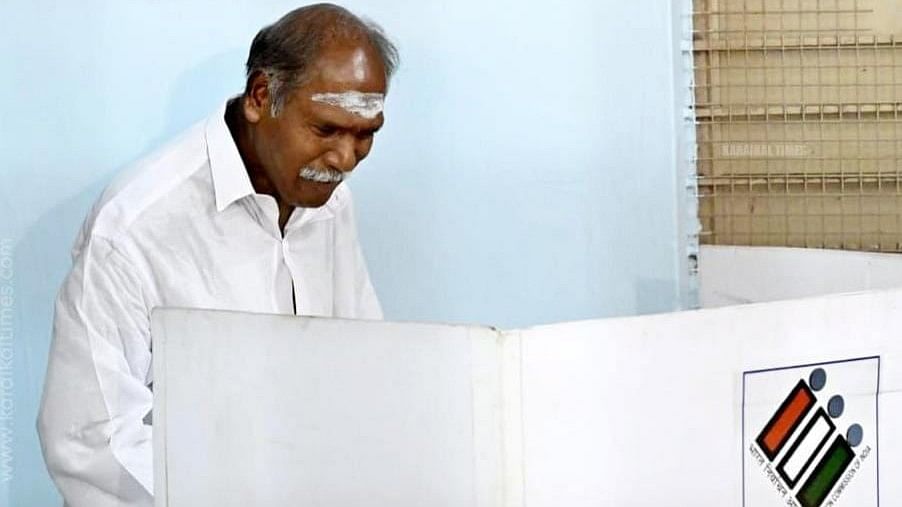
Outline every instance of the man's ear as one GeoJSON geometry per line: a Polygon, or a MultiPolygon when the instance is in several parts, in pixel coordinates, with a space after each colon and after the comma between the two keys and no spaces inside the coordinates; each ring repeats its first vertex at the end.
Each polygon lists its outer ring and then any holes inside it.
{"type": "Polygon", "coordinates": [[[266,73],[258,71],[251,76],[247,92],[244,97],[243,102],[243,109],[246,120],[250,123],[257,123],[270,114],[271,106],[271,99],[269,91],[270,80],[266,73]]]}

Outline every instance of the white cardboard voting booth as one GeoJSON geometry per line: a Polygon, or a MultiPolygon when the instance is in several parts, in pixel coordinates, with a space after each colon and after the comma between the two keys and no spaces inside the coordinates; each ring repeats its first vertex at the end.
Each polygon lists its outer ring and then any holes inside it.
{"type": "Polygon", "coordinates": [[[895,254],[779,247],[751,247],[706,245],[701,247],[699,258],[699,295],[701,306],[707,308],[749,303],[774,301],[841,293],[902,287],[902,255],[895,254]]]}
{"type": "Polygon", "coordinates": [[[902,504],[902,339],[902,289],[639,317],[580,322],[501,332],[490,328],[404,323],[352,321],[163,308],[153,314],[155,489],[157,507],[294,506],[472,506],[476,507],[627,506],[870,506],[902,504]]]}

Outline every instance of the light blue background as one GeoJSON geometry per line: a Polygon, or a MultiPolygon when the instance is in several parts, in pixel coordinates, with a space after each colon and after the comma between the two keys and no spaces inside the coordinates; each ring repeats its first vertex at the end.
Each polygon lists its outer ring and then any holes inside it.
{"type": "MultiPolygon", "coordinates": [[[[521,0],[376,0],[350,2],[345,5],[380,22],[400,47],[403,63],[387,101],[387,123],[371,155],[353,178],[362,237],[375,285],[390,319],[485,323],[505,327],[676,309],[689,301],[685,175],[681,168],[681,63],[675,30],[679,17],[662,0],[529,2],[521,0]]],[[[15,244],[14,479],[0,485],[0,496],[16,506],[60,505],[43,467],[34,428],[49,342],[53,297],[69,266],[69,249],[86,210],[115,172],[216,108],[224,98],[241,90],[247,46],[257,29],[299,4],[291,2],[171,0],[83,1],[6,0],[0,20],[0,123],[0,168],[0,237],[15,244]]]]}

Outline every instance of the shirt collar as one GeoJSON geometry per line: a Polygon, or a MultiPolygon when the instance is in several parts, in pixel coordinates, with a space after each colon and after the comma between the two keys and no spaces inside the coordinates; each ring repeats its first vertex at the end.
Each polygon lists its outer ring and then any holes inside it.
{"type": "Polygon", "coordinates": [[[207,153],[211,168],[217,210],[222,211],[234,202],[248,195],[254,194],[254,190],[244,164],[234,140],[225,121],[226,108],[229,101],[226,101],[213,116],[207,120],[205,130],[207,153]]]}

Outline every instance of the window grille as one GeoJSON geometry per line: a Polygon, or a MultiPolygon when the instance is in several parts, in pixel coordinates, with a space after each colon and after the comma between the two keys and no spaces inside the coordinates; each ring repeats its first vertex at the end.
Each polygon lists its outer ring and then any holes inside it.
{"type": "Polygon", "coordinates": [[[693,0],[693,52],[699,210],[702,244],[790,246],[895,252],[902,252],[902,138],[899,124],[902,107],[902,45],[895,34],[902,33],[902,3],[897,0],[693,0]]]}

